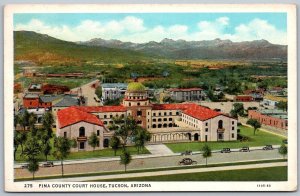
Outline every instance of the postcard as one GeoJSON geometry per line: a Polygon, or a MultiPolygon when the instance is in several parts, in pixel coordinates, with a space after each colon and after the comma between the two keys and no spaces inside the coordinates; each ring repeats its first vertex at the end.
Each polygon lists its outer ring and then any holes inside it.
{"type": "Polygon", "coordinates": [[[4,136],[5,150],[5,190],[9,192],[136,192],[169,191],[297,191],[297,95],[296,6],[288,4],[148,4],[115,5],[111,4],[23,4],[5,6],[4,58],[5,122],[4,136]]]}

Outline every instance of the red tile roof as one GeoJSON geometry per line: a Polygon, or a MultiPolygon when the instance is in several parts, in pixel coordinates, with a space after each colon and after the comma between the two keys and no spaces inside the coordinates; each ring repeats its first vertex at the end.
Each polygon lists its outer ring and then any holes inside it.
{"type": "Polygon", "coordinates": [[[95,115],[82,111],[75,107],[68,107],[70,108],[63,109],[57,112],[57,115],[59,128],[63,128],[70,125],[83,121],[89,123],[101,126],[103,126],[103,122],[96,117],[95,115]]]}
{"type": "Polygon", "coordinates": [[[199,91],[204,89],[198,88],[172,88],[168,90],[171,91],[199,91]]]}
{"type": "Polygon", "coordinates": [[[201,106],[194,104],[191,106],[185,110],[184,109],[183,113],[195,118],[202,121],[207,120],[211,118],[213,118],[217,116],[222,115],[222,113],[220,113],[211,109],[201,106]]]}
{"type": "Polygon", "coordinates": [[[82,111],[93,113],[94,112],[125,112],[127,111],[125,107],[121,105],[117,106],[77,106],[76,108],[82,111]]]}

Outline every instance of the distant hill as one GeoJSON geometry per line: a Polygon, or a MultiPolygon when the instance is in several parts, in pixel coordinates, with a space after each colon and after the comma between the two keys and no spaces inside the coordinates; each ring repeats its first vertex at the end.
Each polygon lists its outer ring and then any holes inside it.
{"type": "Polygon", "coordinates": [[[260,40],[240,42],[233,42],[230,40],[223,40],[219,39],[211,40],[196,41],[174,40],[165,38],[160,42],[151,41],[151,42],[139,44],[130,42],[124,42],[117,40],[105,40],[100,38],[96,38],[86,42],[77,42],[81,45],[96,46],[103,46],[111,48],[128,49],[145,53],[145,54],[161,56],[162,57],[176,59],[249,59],[247,60],[256,59],[271,59],[275,58],[286,59],[287,57],[287,46],[281,45],[272,44],[265,40],[260,40]]]}
{"type": "Polygon", "coordinates": [[[14,55],[15,60],[22,61],[30,61],[39,64],[79,64],[83,62],[95,61],[100,62],[124,62],[147,59],[151,59],[151,56],[142,53],[137,51],[123,49],[113,48],[109,48],[104,46],[100,46],[80,45],[73,42],[69,42],[57,39],[47,35],[34,32],[30,31],[14,31],[14,55]]]}

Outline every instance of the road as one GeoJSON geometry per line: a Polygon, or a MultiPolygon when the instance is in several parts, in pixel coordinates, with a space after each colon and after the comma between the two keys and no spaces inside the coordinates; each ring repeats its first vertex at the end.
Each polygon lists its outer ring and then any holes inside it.
{"type": "MultiPolygon", "coordinates": [[[[136,170],[138,169],[161,168],[165,168],[178,166],[178,162],[185,158],[190,158],[198,162],[198,164],[205,164],[205,159],[199,154],[185,156],[177,155],[178,154],[171,156],[143,156],[145,157],[140,156],[133,159],[127,167],[128,170],[132,169],[136,170]]],[[[254,150],[250,152],[238,152],[224,153],[215,152],[208,160],[208,164],[210,164],[240,162],[259,160],[263,160],[278,159],[282,158],[277,149],[268,151],[258,150],[254,150]]],[[[118,158],[108,160],[97,160],[86,162],[82,161],[78,162],[70,162],[64,166],[64,173],[67,174],[92,173],[98,172],[113,171],[124,171],[124,166],[120,164],[118,158]]],[[[44,168],[40,168],[38,172],[37,171],[35,175],[36,177],[40,176],[59,175],[61,174],[61,165],[55,165],[54,167],[44,168]]],[[[31,177],[33,175],[26,169],[15,168],[15,178],[31,177]]]]}
{"type": "MultiPolygon", "coordinates": [[[[161,171],[151,172],[131,173],[123,174],[117,174],[101,176],[78,177],[72,178],[68,178],[60,179],[58,180],[64,182],[77,182],[90,181],[101,180],[118,179],[127,178],[144,177],[151,176],[170,175],[174,174],[199,173],[203,172],[222,171],[230,170],[247,169],[252,169],[272,167],[285,166],[287,166],[287,162],[278,162],[274,163],[266,163],[256,164],[242,165],[228,166],[216,167],[200,168],[172,170],[161,171]]],[[[50,179],[46,180],[35,180],[37,181],[52,182],[59,181],[55,179],[48,180],[50,179]]]]}
{"type": "Polygon", "coordinates": [[[95,83],[99,83],[99,80],[95,80],[93,81],[88,83],[81,86],[82,87],[76,87],[78,88],[71,89],[71,91],[77,91],[81,88],[81,91],[83,95],[86,99],[86,105],[89,106],[98,106],[101,104],[97,102],[94,99],[95,96],[96,98],[95,92],[95,88],[94,88],[91,86],[95,83]]]}

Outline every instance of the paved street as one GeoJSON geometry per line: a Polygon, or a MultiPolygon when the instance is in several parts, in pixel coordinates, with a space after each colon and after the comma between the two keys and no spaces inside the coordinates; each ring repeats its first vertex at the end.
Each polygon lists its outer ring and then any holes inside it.
{"type": "MultiPolygon", "coordinates": [[[[132,169],[137,170],[137,169],[156,168],[162,168],[178,166],[178,162],[185,158],[189,157],[198,162],[198,164],[205,164],[205,160],[200,153],[195,155],[183,156],[178,155],[168,156],[153,156],[155,155],[134,158],[131,163],[127,166],[128,170],[132,169]]],[[[209,164],[232,162],[238,162],[260,160],[278,159],[282,158],[277,149],[268,151],[256,150],[249,152],[245,152],[217,153],[213,153],[213,156],[208,159],[209,164]]],[[[120,171],[124,170],[124,166],[120,164],[118,158],[107,160],[102,160],[96,159],[92,162],[85,162],[83,161],[70,163],[64,166],[65,175],[66,174],[91,173],[109,171],[120,171]]],[[[61,175],[61,165],[55,165],[54,167],[46,168],[40,168],[38,172],[34,175],[36,176],[61,175]]],[[[15,178],[29,177],[33,175],[26,169],[15,168],[15,178]]]]}
{"type": "MultiPolygon", "coordinates": [[[[191,169],[173,170],[162,171],[150,172],[132,173],[122,174],[118,174],[102,176],[101,176],[80,177],[59,179],[60,180],[59,181],[66,182],[74,182],[100,180],[119,179],[126,178],[143,177],[152,176],[169,175],[176,174],[197,173],[205,172],[220,171],[232,170],[245,169],[251,169],[256,168],[254,169],[270,167],[287,166],[287,162],[279,162],[277,163],[267,163],[257,164],[243,165],[219,167],[207,168],[197,168],[191,169]]],[[[50,180],[36,180],[39,181],[50,182],[54,182],[58,181],[57,179],[52,179],[50,180]]]]}
{"type": "Polygon", "coordinates": [[[81,89],[81,91],[84,97],[86,97],[86,105],[89,106],[98,106],[101,104],[99,103],[94,100],[95,94],[95,88],[92,87],[93,84],[98,83],[99,83],[99,80],[95,80],[93,81],[83,85],[80,87],[72,89],[72,91],[79,91],[77,90],[81,89]]]}

